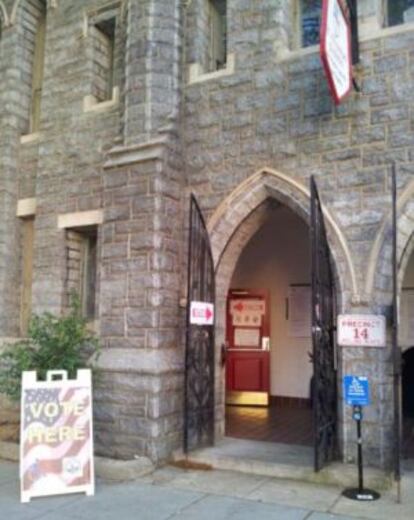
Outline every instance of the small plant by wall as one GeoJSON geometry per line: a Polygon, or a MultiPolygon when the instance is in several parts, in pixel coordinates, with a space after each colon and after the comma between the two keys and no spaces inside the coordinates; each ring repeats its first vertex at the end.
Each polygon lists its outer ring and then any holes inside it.
{"type": "Polygon", "coordinates": [[[77,369],[86,367],[90,358],[98,359],[100,347],[97,337],[88,328],[86,319],[82,316],[78,297],[72,296],[69,312],[61,317],[48,313],[33,317],[29,326],[28,339],[8,346],[0,355],[0,394],[5,394],[13,400],[19,400],[21,392],[21,375],[23,371],[36,370],[39,379],[44,380],[48,370],[67,370],[70,378],[75,377],[77,369]]]}

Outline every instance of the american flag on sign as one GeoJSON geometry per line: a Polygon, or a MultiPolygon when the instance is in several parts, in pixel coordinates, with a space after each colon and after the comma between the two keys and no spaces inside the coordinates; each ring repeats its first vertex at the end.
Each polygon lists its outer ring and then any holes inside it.
{"type": "Polygon", "coordinates": [[[22,447],[21,475],[23,483],[23,491],[32,491],[49,486],[55,489],[86,485],[90,482],[91,472],[90,447],[90,428],[91,406],[90,389],[82,387],[67,387],[50,388],[24,389],[22,406],[24,414],[21,443],[22,447]]]}

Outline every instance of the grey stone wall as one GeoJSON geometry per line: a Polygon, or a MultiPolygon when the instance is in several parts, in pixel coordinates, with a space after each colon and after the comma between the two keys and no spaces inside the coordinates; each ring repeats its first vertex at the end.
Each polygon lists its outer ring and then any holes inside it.
{"type": "MultiPolygon", "coordinates": [[[[259,170],[278,170],[305,187],[312,173],[316,176],[322,199],[345,238],[356,274],[356,292],[345,284],[339,299],[344,312],[391,312],[389,246],[381,248],[380,276],[375,278],[373,293],[367,290],[368,259],[390,213],[390,161],[399,162],[399,193],[413,180],[414,165],[412,124],[414,31],[384,31],[362,41],[357,78],[362,90],[336,108],[331,101],[317,49],[295,50],[295,16],[290,1],[228,0],[228,52],[235,55],[235,73],[221,72],[207,80],[188,83],[188,65],[206,60],[205,1],[129,0],[117,9],[115,64],[115,83],[120,89],[120,101],[85,109],[84,98],[97,93],[94,85],[93,36],[87,27],[107,4],[104,0],[59,0],[55,8],[48,6],[45,66],[40,134],[28,142],[19,141],[27,126],[30,67],[29,33],[37,0],[21,0],[13,25],[2,28],[0,47],[0,336],[19,336],[19,223],[15,212],[18,198],[36,197],[33,310],[60,312],[64,309],[67,262],[64,231],[57,228],[58,215],[102,208],[104,221],[100,228],[99,331],[104,347],[101,361],[102,375],[96,386],[96,432],[98,453],[123,458],[143,454],[162,462],[180,445],[182,428],[183,314],[178,302],[186,294],[186,218],[189,191],[195,191],[206,217],[211,217],[230,192],[259,170]]],[[[365,371],[374,383],[373,406],[366,412],[367,460],[385,467],[390,461],[391,410],[390,349],[368,351],[343,349],[339,373],[365,371]]],[[[233,198],[225,217],[229,237],[237,231],[238,244],[230,243],[227,267],[233,264],[249,233],[238,228],[242,211],[233,198]]],[[[341,407],[341,440],[346,460],[354,456],[353,424],[348,412],[341,407]]],[[[379,28],[382,17],[378,0],[360,2],[361,25],[379,28]]],[[[292,201],[306,215],[303,195],[275,180],[269,193],[292,201]]],[[[338,279],[346,272],[342,265],[343,252],[333,238],[333,256],[338,262],[338,279]]],[[[223,415],[223,379],[217,381],[218,409],[223,415]]],[[[225,287],[231,268],[220,270],[220,283],[225,287]]],[[[4,1],[10,15],[14,1],[4,1]]],[[[245,202],[254,210],[254,197],[245,202]]]]}
{"type": "MultiPolygon", "coordinates": [[[[1,210],[0,227],[0,286],[2,296],[0,300],[0,325],[1,335],[12,336],[19,334],[19,262],[15,259],[19,257],[19,227],[15,217],[18,191],[18,176],[17,161],[19,145],[19,132],[21,121],[20,116],[21,88],[16,83],[21,73],[18,49],[18,33],[3,25],[1,34],[0,47],[0,129],[0,206],[1,210]]],[[[6,7],[11,8],[11,2],[6,2],[6,7]]]]}
{"type": "MultiPolygon", "coordinates": [[[[380,312],[390,316],[391,295],[388,286],[376,286],[373,294],[365,294],[365,283],[371,250],[391,207],[390,184],[390,166],[393,159],[399,163],[399,190],[403,190],[413,178],[414,164],[411,150],[414,136],[411,120],[413,82],[411,50],[414,32],[384,33],[361,42],[361,63],[357,70],[361,93],[354,92],[340,107],[334,107],[316,48],[301,52],[290,52],[287,34],[293,23],[286,2],[229,1],[229,51],[236,54],[236,70],[234,74],[186,85],[184,89],[184,143],[186,171],[189,184],[198,197],[206,214],[211,215],[222,201],[245,179],[264,167],[280,171],[307,186],[311,174],[316,176],[322,199],[344,234],[351,253],[357,277],[358,295],[343,308],[343,312],[380,312]]],[[[370,462],[386,466],[390,460],[392,409],[389,349],[369,351],[342,349],[341,373],[363,372],[370,376],[374,389],[374,405],[368,409],[366,418],[367,454],[370,462]]],[[[344,412],[344,424],[341,428],[346,458],[354,456],[353,425],[348,412],[344,412]]],[[[364,22],[371,16],[379,17],[373,6],[363,5],[360,16],[364,22]]],[[[187,56],[190,62],[196,57],[188,41],[187,56]]],[[[391,264],[382,266],[391,276],[391,264]]],[[[196,26],[188,29],[196,32],[196,26]]]]}

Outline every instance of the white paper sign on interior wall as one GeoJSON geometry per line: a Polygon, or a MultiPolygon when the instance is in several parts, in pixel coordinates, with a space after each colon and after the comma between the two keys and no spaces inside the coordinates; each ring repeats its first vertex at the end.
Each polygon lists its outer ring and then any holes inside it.
{"type": "Polygon", "coordinates": [[[311,287],[307,285],[290,286],[289,291],[289,336],[298,338],[303,337],[310,337],[311,333],[311,287]]]}

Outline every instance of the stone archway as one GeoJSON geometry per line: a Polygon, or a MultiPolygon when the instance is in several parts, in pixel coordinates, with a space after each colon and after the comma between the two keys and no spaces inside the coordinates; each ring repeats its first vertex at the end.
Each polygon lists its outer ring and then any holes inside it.
{"type": "MultiPolygon", "coordinates": [[[[220,351],[225,339],[225,312],[227,295],[235,265],[243,249],[268,216],[268,204],[276,202],[286,206],[308,223],[310,219],[310,192],[306,187],[284,174],[270,169],[262,169],[236,188],[220,205],[209,220],[208,226],[216,271],[216,359],[220,360],[220,351]]],[[[334,263],[339,311],[347,309],[351,302],[359,299],[357,282],[351,257],[345,240],[339,228],[328,211],[324,208],[325,220],[334,263]]],[[[216,432],[219,438],[224,434],[224,380],[222,368],[218,366],[216,372],[216,432]]]]}
{"type": "MultiPolygon", "coordinates": [[[[370,300],[374,297],[374,292],[380,290],[382,296],[376,298],[376,303],[382,305],[390,305],[392,298],[393,285],[392,274],[392,217],[391,210],[384,220],[375,242],[372,248],[368,264],[368,270],[364,292],[370,300]]],[[[398,198],[397,203],[397,255],[398,277],[398,294],[400,294],[404,275],[409,259],[414,250],[414,181],[413,179],[398,198]]]]}
{"type": "Polygon", "coordinates": [[[3,0],[0,0],[0,28],[8,27],[10,24],[10,23],[6,7],[5,6],[3,0]]]}

